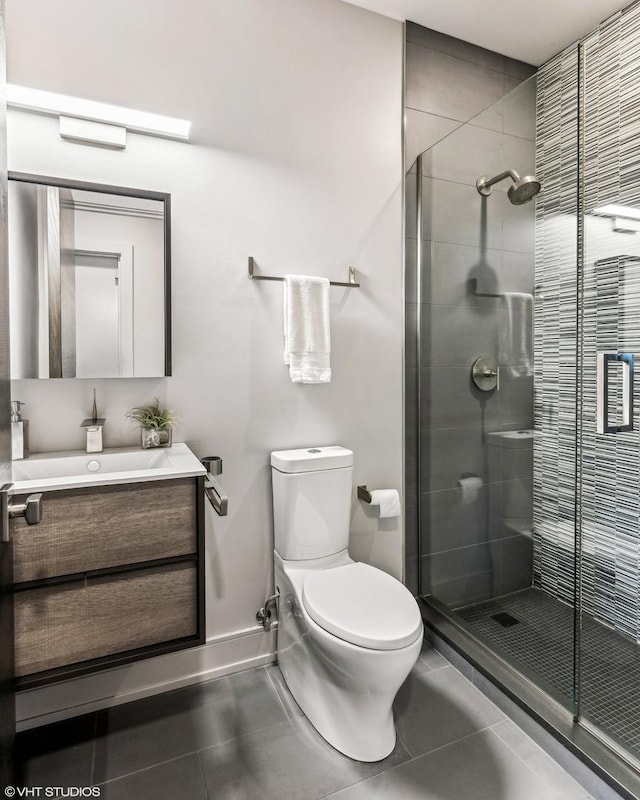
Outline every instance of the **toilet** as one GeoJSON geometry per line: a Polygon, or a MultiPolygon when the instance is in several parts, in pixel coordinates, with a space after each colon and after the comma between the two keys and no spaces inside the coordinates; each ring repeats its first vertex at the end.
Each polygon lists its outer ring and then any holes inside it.
{"type": "Polygon", "coordinates": [[[415,598],[398,580],[370,565],[353,561],[348,554],[354,452],[335,446],[272,452],[271,457],[273,484],[275,586],[279,592],[277,660],[285,682],[309,721],[326,741],[343,754],[359,761],[372,762],[385,758],[394,749],[396,738],[392,709],[394,697],[418,658],[423,640],[423,625],[415,598]]]}

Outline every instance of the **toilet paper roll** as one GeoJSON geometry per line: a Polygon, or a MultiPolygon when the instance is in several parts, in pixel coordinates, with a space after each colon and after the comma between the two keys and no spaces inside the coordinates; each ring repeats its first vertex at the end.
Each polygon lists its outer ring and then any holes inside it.
{"type": "Polygon", "coordinates": [[[477,500],[482,484],[482,479],[478,476],[469,476],[458,480],[458,484],[461,489],[461,503],[465,505],[473,503],[477,500]]]}
{"type": "Polygon", "coordinates": [[[383,489],[381,490],[375,490],[371,491],[371,506],[379,506],[380,510],[379,514],[380,518],[387,518],[400,516],[401,510],[400,496],[397,489],[383,489]]]}

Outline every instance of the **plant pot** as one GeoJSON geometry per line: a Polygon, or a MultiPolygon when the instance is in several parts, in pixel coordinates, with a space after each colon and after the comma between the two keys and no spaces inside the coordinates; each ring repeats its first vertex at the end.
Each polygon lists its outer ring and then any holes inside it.
{"type": "Polygon", "coordinates": [[[172,427],[161,429],[149,428],[141,427],[141,449],[147,449],[172,446],[172,427]]]}

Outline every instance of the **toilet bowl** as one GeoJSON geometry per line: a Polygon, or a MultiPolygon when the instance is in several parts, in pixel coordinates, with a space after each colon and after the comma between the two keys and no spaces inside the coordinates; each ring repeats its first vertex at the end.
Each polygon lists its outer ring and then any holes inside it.
{"type": "Polygon", "coordinates": [[[315,729],[338,751],[356,760],[375,761],[385,758],[394,749],[396,737],[391,704],[418,657],[423,637],[422,619],[415,599],[401,583],[383,571],[351,559],[347,550],[353,466],[352,451],[334,447],[272,453],[275,540],[274,567],[275,584],[279,592],[277,660],[288,688],[315,729]]]}

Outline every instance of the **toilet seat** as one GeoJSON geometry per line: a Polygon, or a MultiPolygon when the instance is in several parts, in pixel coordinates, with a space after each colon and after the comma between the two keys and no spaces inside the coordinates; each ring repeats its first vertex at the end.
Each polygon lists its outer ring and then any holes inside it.
{"type": "Polygon", "coordinates": [[[414,643],[423,630],[422,620],[418,606],[414,598],[404,585],[383,571],[361,562],[356,562],[345,565],[311,572],[305,577],[302,594],[302,602],[311,619],[328,632],[352,644],[376,650],[396,650],[414,643]]]}

